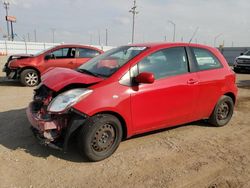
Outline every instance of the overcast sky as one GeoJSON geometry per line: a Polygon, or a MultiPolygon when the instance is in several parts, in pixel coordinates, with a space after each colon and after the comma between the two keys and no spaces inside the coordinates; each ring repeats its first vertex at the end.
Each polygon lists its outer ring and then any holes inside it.
{"type": "MultiPolygon", "coordinates": [[[[132,6],[133,0],[9,0],[11,4],[9,11],[9,15],[13,15],[17,17],[17,23],[14,24],[14,30],[20,37],[27,36],[30,32],[30,39],[34,41],[34,30],[36,30],[38,40],[44,42],[52,42],[52,28],[55,28],[55,42],[78,43],[82,43],[86,44],[91,42],[92,37],[92,44],[98,44],[98,31],[100,31],[101,37],[101,43],[105,44],[105,28],[108,29],[109,36],[108,43],[114,46],[126,44],[131,41],[132,14],[128,12],[132,6]]],[[[250,0],[137,0],[139,14],[136,15],[135,42],[152,42],[163,41],[165,35],[168,41],[172,41],[173,35],[173,26],[167,20],[172,20],[176,25],[176,41],[189,41],[196,28],[200,27],[193,41],[209,45],[214,45],[214,39],[217,35],[222,34],[217,40],[217,46],[225,41],[225,46],[242,46],[250,46],[250,0]]],[[[6,23],[4,20],[5,11],[2,4],[0,11],[1,18],[0,25],[2,32],[6,32],[6,23]]]]}

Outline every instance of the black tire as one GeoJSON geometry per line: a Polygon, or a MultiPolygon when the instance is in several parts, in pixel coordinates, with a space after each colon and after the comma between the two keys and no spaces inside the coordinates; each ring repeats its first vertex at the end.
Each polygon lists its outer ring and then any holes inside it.
{"type": "Polygon", "coordinates": [[[226,125],[230,120],[233,114],[234,108],[234,103],[231,97],[225,95],[221,97],[217,103],[209,119],[209,123],[217,127],[220,127],[226,125]]]}
{"type": "Polygon", "coordinates": [[[112,155],[118,147],[121,141],[122,137],[122,127],[120,121],[115,116],[108,114],[98,114],[88,119],[81,129],[81,130],[78,136],[78,144],[79,150],[82,156],[86,158],[90,161],[99,161],[104,159],[112,155]]]}
{"type": "Polygon", "coordinates": [[[40,83],[40,78],[38,72],[36,70],[32,69],[26,69],[22,71],[20,76],[20,80],[23,85],[31,87],[38,85],[39,81],[40,83]]]}
{"type": "Polygon", "coordinates": [[[240,73],[242,71],[240,69],[236,68],[233,69],[235,73],[240,73]]]}

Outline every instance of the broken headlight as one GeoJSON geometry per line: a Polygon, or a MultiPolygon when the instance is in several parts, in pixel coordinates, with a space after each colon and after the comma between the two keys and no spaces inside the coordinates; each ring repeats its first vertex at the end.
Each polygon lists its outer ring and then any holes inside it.
{"type": "Polygon", "coordinates": [[[79,88],[75,89],[69,90],[60,94],[52,100],[47,109],[50,112],[54,113],[58,113],[63,112],[68,109],[80,100],[88,96],[92,91],[92,90],[84,88],[79,88]]]}

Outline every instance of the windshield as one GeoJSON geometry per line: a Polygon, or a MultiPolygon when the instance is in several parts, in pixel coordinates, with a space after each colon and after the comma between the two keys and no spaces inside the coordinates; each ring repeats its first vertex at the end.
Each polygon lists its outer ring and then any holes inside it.
{"type": "Polygon", "coordinates": [[[249,55],[250,57],[250,51],[248,51],[243,54],[245,55],[249,55]]]}
{"type": "Polygon", "coordinates": [[[49,50],[53,49],[55,46],[51,47],[50,47],[38,52],[33,55],[36,56],[40,55],[49,50]]]}
{"type": "Polygon", "coordinates": [[[114,49],[112,49],[103,54],[96,57],[90,60],[86,63],[80,66],[78,69],[79,72],[83,72],[87,74],[91,74],[96,76],[109,77],[121,67],[127,63],[130,60],[139,54],[147,48],[145,47],[144,47],[122,46],[114,49]]]}

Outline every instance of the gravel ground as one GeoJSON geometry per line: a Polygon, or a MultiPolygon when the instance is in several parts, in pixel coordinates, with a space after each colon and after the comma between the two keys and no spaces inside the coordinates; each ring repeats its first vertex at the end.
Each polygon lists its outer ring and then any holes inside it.
{"type": "Polygon", "coordinates": [[[195,122],[185,125],[136,137],[122,142],[114,155],[103,161],[95,163],[90,163],[81,158],[73,141],[71,144],[70,151],[65,154],[39,145],[29,129],[29,125],[25,113],[25,109],[27,105],[32,98],[32,88],[22,87],[19,83],[11,81],[6,81],[1,74],[0,77],[0,110],[0,187],[113,187],[204,187],[215,188],[219,187],[226,188],[237,187],[250,188],[250,115],[250,74],[237,74],[239,90],[238,103],[232,120],[227,126],[219,128],[212,127],[203,122],[195,122]]]}

